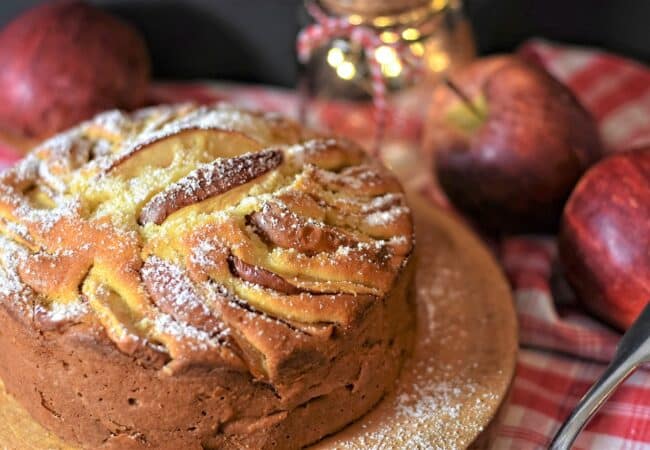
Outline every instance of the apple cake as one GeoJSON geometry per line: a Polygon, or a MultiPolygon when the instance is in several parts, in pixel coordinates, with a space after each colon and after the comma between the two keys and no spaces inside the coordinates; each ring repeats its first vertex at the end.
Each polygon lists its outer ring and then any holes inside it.
{"type": "Polygon", "coordinates": [[[109,111],[41,144],[0,179],[0,375],[8,391],[44,426],[74,446],[95,449],[159,449],[300,448],[338,430],[366,413],[393,385],[410,344],[413,325],[410,295],[413,270],[413,223],[401,186],[391,173],[350,141],[318,135],[274,114],[248,112],[228,105],[202,106],[184,104],[149,108],[131,113],[109,111]]]}

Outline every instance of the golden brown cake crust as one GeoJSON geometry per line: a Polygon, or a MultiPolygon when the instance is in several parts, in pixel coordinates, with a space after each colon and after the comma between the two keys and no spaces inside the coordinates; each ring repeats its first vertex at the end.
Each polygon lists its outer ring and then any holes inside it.
{"type": "Polygon", "coordinates": [[[349,141],[311,135],[292,122],[272,115],[242,111],[227,105],[208,107],[177,105],[151,108],[130,114],[110,111],[42,144],[15,168],[0,176],[0,374],[8,389],[36,419],[68,441],[89,448],[111,449],[298,448],[322,438],[361,416],[377,402],[395,380],[408,345],[411,316],[408,296],[412,274],[413,227],[400,185],[389,172],[349,141]]]}

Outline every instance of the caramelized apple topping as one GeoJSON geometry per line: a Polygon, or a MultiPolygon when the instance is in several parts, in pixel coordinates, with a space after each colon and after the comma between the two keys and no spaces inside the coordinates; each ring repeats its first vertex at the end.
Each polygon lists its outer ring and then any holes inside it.
{"type": "Polygon", "coordinates": [[[116,158],[107,160],[104,173],[129,177],[136,176],[141,173],[143,167],[168,167],[180,151],[184,151],[188,155],[198,151],[208,154],[211,160],[220,156],[224,157],[235,156],[247,151],[257,150],[261,147],[257,141],[239,132],[215,128],[206,128],[189,127],[167,131],[165,129],[145,136],[130,147],[118,154],[116,158]]]}
{"type": "Polygon", "coordinates": [[[252,283],[290,295],[300,294],[303,291],[289,283],[280,276],[263,268],[248,264],[236,257],[231,255],[229,260],[232,273],[245,281],[252,283]]]}
{"type": "Polygon", "coordinates": [[[275,202],[269,202],[264,204],[261,210],[250,215],[248,219],[265,241],[283,248],[293,248],[305,254],[310,255],[323,252],[331,252],[342,246],[354,246],[354,239],[331,227],[301,217],[275,202]]]}
{"type": "Polygon", "coordinates": [[[164,191],[156,195],[145,205],[140,214],[139,220],[141,224],[154,223],[159,225],[171,214],[185,207],[205,200],[247,183],[279,167],[283,160],[283,154],[277,150],[267,150],[257,153],[250,153],[234,158],[217,160],[196,170],[183,179],[170,186],[164,191]]]}
{"type": "Polygon", "coordinates": [[[179,267],[154,257],[147,260],[141,272],[142,277],[146,290],[160,310],[168,314],[178,321],[186,323],[212,334],[223,331],[223,325],[206,304],[190,279],[179,267]]]}

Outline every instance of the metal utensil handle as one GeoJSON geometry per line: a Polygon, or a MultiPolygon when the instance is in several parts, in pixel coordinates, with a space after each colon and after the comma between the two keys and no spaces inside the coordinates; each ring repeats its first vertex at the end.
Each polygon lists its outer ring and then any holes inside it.
{"type": "Polygon", "coordinates": [[[631,327],[621,339],[614,358],[601,376],[580,401],[570,416],[560,428],[549,446],[551,450],[569,450],[579,434],[593,416],[621,383],[641,364],[650,361],[650,302],[631,327]]]}

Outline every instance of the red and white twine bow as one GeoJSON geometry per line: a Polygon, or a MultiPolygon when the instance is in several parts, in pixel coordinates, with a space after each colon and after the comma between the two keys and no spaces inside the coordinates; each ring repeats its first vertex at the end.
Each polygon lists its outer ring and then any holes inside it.
{"type": "MultiPolygon", "coordinates": [[[[387,93],[386,82],[382,72],[381,64],[377,58],[375,50],[381,46],[388,45],[379,38],[376,30],[365,26],[351,24],[346,18],[329,16],[313,3],[307,6],[309,14],[314,18],[315,23],[307,26],[297,35],[297,52],[299,61],[303,64],[307,63],[313,51],[335,38],[346,38],[351,42],[359,45],[365,52],[371,79],[371,86],[376,124],[375,153],[378,153],[385,127],[387,108],[386,91],[387,93]]],[[[420,71],[419,60],[413,58],[408,48],[400,42],[391,45],[403,61],[407,62],[411,65],[412,76],[420,71]]]]}

